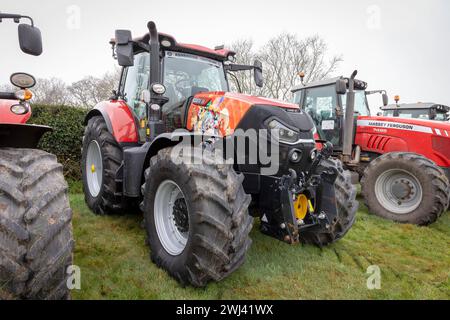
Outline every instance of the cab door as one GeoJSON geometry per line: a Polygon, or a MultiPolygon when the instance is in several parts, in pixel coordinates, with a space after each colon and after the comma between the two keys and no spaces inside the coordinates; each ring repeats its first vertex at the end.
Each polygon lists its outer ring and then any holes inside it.
{"type": "Polygon", "coordinates": [[[324,140],[329,141],[334,145],[335,149],[342,148],[341,125],[341,120],[342,118],[339,113],[340,108],[339,99],[334,85],[308,88],[303,91],[301,108],[308,114],[311,116],[317,128],[320,138],[324,140]]]}
{"type": "Polygon", "coordinates": [[[139,138],[140,142],[146,142],[147,109],[146,104],[142,99],[142,91],[148,89],[148,85],[150,72],[150,55],[146,52],[135,54],[134,65],[126,68],[123,71],[121,87],[121,92],[123,95],[123,99],[133,113],[139,129],[139,138]]]}

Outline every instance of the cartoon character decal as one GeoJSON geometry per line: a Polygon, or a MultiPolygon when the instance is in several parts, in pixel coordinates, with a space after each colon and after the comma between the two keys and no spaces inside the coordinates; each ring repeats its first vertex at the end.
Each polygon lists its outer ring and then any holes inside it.
{"type": "Polygon", "coordinates": [[[189,108],[186,126],[188,130],[199,132],[205,134],[221,137],[232,135],[242,119],[248,111],[254,105],[265,105],[278,106],[291,109],[299,109],[298,105],[283,103],[285,102],[274,102],[274,100],[265,99],[242,94],[226,92],[205,92],[196,94],[189,108]]]}
{"type": "Polygon", "coordinates": [[[221,108],[221,104],[224,102],[224,97],[218,97],[213,100],[209,101],[205,106],[199,106],[197,112],[194,116],[192,120],[193,127],[194,131],[202,132],[203,134],[217,136],[224,136],[230,134],[229,123],[229,111],[225,108],[221,108]]]}

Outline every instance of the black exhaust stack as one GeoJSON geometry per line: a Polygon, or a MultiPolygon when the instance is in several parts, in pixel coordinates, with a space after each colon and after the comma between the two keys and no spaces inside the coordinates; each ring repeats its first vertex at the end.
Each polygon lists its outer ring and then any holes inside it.
{"type": "Polygon", "coordinates": [[[162,106],[169,100],[161,94],[156,93],[153,89],[154,84],[162,84],[162,78],[160,66],[161,65],[160,56],[160,51],[159,36],[157,31],[156,24],[151,20],[147,25],[149,31],[150,61],[150,79],[149,84],[150,98],[150,102],[148,106],[148,110],[149,120],[148,124],[149,134],[147,134],[147,139],[152,142],[157,136],[166,131],[164,124],[162,121],[162,106]]]}
{"type": "Polygon", "coordinates": [[[352,161],[353,140],[354,128],[354,116],[355,100],[354,81],[358,71],[355,70],[349,79],[348,86],[347,98],[345,116],[344,122],[343,145],[343,151],[342,160],[344,163],[348,163],[352,161]]]}

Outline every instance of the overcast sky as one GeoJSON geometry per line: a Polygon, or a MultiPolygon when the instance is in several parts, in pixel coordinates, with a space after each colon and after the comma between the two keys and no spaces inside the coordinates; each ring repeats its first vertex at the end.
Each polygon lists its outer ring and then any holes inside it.
{"type": "Polygon", "coordinates": [[[318,34],[328,42],[330,54],[342,54],[344,60],[335,75],[348,75],[356,68],[359,72],[359,78],[367,81],[370,89],[387,89],[392,102],[394,95],[399,94],[404,102],[432,101],[450,105],[450,37],[450,1],[446,0],[369,0],[330,0],[260,1],[228,0],[219,2],[207,1],[180,1],[130,0],[124,1],[90,0],[2,0],[0,6],[1,12],[31,15],[42,32],[44,43],[44,53],[39,57],[33,57],[22,54],[18,47],[16,25],[9,21],[0,25],[1,46],[0,51],[0,83],[6,83],[12,72],[27,71],[38,77],[59,77],[69,83],[88,75],[98,76],[111,69],[114,64],[108,42],[118,28],[131,29],[134,36],[142,35],[146,30],[147,20],[155,20],[159,31],[171,34],[180,42],[201,44],[211,47],[243,38],[252,38],[257,46],[262,45],[267,39],[284,31],[293,32],[301,37],[318,34]]]}

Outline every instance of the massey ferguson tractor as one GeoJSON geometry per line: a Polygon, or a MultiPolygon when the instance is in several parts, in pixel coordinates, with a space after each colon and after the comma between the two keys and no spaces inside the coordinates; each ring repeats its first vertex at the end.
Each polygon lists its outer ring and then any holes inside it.
{"type": "Polygon", "coordinates": [[[83,141],[82,166],[85,200],[95,214],[111,214],[124,212],[135,204],[141,204],[152,260],[181,283],[201,287],[212,281],[219,281],[241,266],[251,243],[249,236],[255,216],[261,218],[261,231],[290,244],[301,242],[325,246],[343,237],[354,223],[357,207],[355,187],[351,183],[350,173],[344,170],[340,161],[329,159],[332,152],[331,143],[318,152],[313,135],[314,125],[310,117],[294,104],[229,92],[228,76],[234,71],[253,70],[257,85],[262,86],[262,64],[257,61],[252,65],[240,65],[232,63],[235,53],[220,47],[212,49],[196,45],[178,43],[173,37],[158,32],[154,22],[148,22],[148,34],[133,40],[130,31],[117,30],[112,41],[113,53],[123,70],[118,88],[109,101],[102,102],[89,112],[85,120],[86,127],[83,141]],[[265,161],[266,156],[274,161],[265,161]]]}
{"type": "MultiPolygon", "coordinates": [[[[305,112],[311,116],[318,130],[316,139],[333,142],[334,148],[333,155],[343,161],[346,168],[353,171],[357,179],[361,179],[362,193],[369,211],[381,217],[404,223],[427,225],[436,221],[448,208],[450,193],[450,124],[435,121],[383,116],[371,117],[367,101],[367,83],[355,79],[356,70],[350,78],[341,77],[303,85],[293,90],[295,103],[305,112]]],[[[380,91],[383,95],[383,104],[387,105],[387,96],[385,92],[380,91]]]]}
{"type": "MultiPolygon", "coordinates": [[[[55,156],[36,148],[41,136],[52,129],[48,127],[26,124],[31,115],[30,101],[32,94],[30,90],[35,84],[35,78],[25,73],[14,73],[10,79],[12,84],[19,89],[15,92],[0,92],[0,299],[62,299],[69,298],[67,267],[72,264],[72,256],[73,244],[71,219],[72,215],[69,205],[68,188],[63,175],[62,168],[55,156]]],[[[4,19],[11,19],[18,23],[23,19],[31,20],[31,24],[18,24],[20,46],[23,52],[37,56],[42,53],[41,35],[39,29],[35,27],[31,18],[21,15],[0,13],[0,22],[4,19]]]]}

